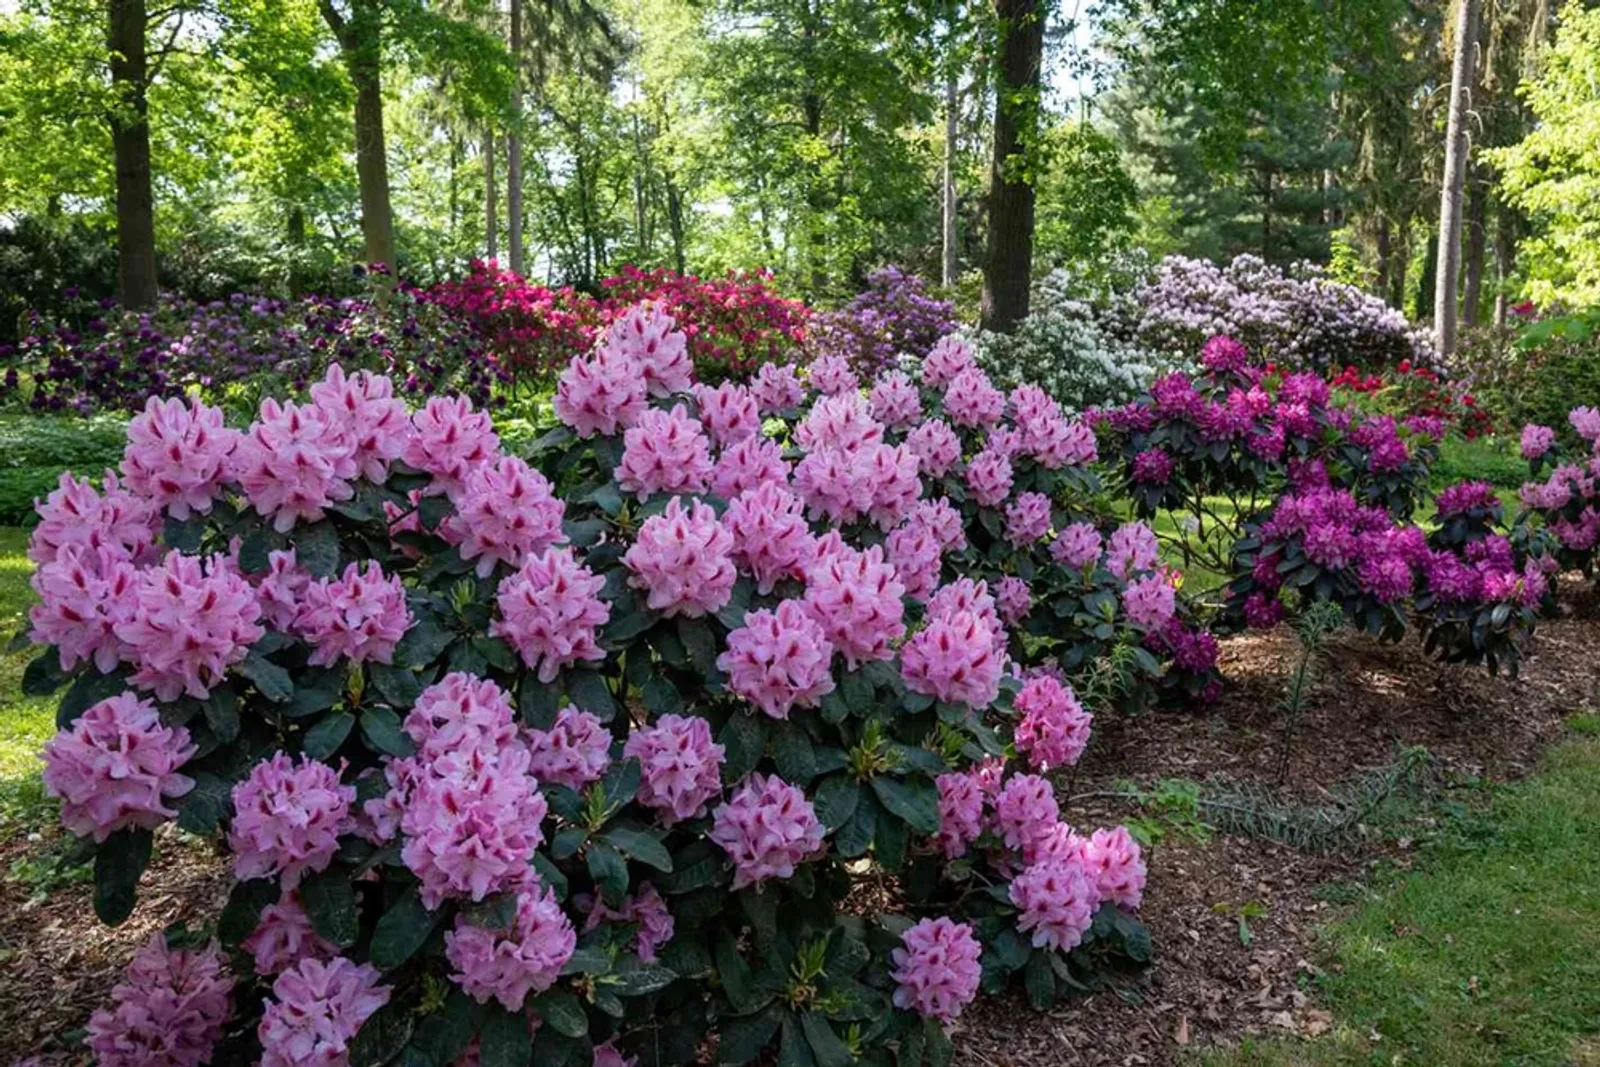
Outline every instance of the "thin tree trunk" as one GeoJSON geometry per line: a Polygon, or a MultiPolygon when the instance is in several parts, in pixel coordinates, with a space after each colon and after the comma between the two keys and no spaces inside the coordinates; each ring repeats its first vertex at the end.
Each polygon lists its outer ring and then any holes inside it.
{"type": "Polygon", "coordinates": [[[356,90],[354,116],[357,172],[366,263],[393,268],[395,264],[393,224],[387,166],[381,79],[381,11],[375,0],[352,0],[350,18],[342,16],[331,0],[321,0],[320,9],[339,44],[348,73],[356,90]]]}
{"type": "Polygon", "coordinates": [[[1008,333],[1028,314],[1036,194],[1028,175],[1024,156],[1037,148],[1045,13],[1042,0],[993,0],[1002,36],[997,83],[988,211],[989,224],[981,314],[983,329],[1008,333]]]}
{"type": "Polygon", "coordinates": [[[1517,246],[1516,215],[1502,204],[1497,214],[1495,250],[1497,284],[1494,311],[1494,323],[1496,327],[1504,327],[1509,309],[1509,280],[1514,268],[1517,246]]]}
{"type": "Polygon", "coordinates": [[[681,275],[686,272],[685,223],[683,197],[669,170],[664,178],[664,187],[667,205],[667,221],[672,244],[674,268],[681,275]]]}
{"type": "Polygon", "coordinates": [[[945,77],[945,140],[942,173],[942,259],[941,282],[947,288],[955,285],[957,279],[958,261],[956,215],[957,207],[955,167],[959,129],[958,96],[957,76],[953,64],[945,77]]]}
{"type": "Polygon", "coordinates": [[[1437,264],[1434,289],[1436,346],[1441,357],[1454,353],[1457,330],[1457,293],[1461,259],[1462,197],[1468,151],[1466,114],[1475,58],[1475,43],[1479,0],[1459,0],[1447,126],[1439,222],[1437,264]]]}
{"type": "Polygon", "coordinates": [[[482,153],[485,177],[485,191],[484,202],[485,206],[486,248],[486,258],[490,260],[498,260],[498,211],[496,177],[496,161],[495,140],[492,128],[486,126],[484,131],[482,153]]]}
{"type": "Polygon", "coordinates": [[[521,70],[523,41],[522,36],[522,0],[510,0],[510,50],[514,65],[514,75],[511,102],[511,120],[507,138],[507,157],[506,194],[508,218],[508,236],[510,267],[515,274],[525,274],[523,231],[522,141],[521,134],[522,102],[521,70]]]}
{"type": "Polygon", "coordinates": [[[1490,190],[1482,175],[1476,175],[1469,188],[1466,209],[1466,231],[1465,276],[1462,309],[1462,324],[1468,327],[1475,326],[1479,319],[1482,284],[1487,248],[1486,218],[1490,190]]]}
{"type": "Polygon", "coordinates": [[[1391,268],[1392,246],[1390,221],[1387,214],[1380,212],[1376,237],[1377,276],[1376,283],[1377,293],[1388,297],[1391,268]]]}
{"type": "Polygon", "coordinates": [[[148,68],[146,41],[147,16],[145,0],[108,0],[108,41],[112,82],[116,100],[110,120],[115,164],[119,299],[126,308],[151,307],[157,299],[158,280],[155,250],[154,213],[147,102],[148,68]]]}

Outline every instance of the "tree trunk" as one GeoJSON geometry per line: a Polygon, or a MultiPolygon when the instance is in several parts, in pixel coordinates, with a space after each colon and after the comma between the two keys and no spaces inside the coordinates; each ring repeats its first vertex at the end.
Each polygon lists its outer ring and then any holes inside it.
{"type": "Polygon", "coordinates": [[[511,120],[507,138],[507,155],[506,194],[508,218],[508,237],[510,269],[519,276],[525,274],[523,227],[522,141],[521,134],[522,100],[521,74],[523,41],[522,28],[522,0],[510,0],[510,50],[514,66],[514,75],[511,102],[511,120]]]}
{"type": "Polygon", "coordinates": [[[382,51],[381,28],[382,13],[377,0],[352,0],[350,17],[343,16],[330,0],[321,0],[319,8],[338,42],[356,94],[354,114],[357,173],[366,263],[391,268],[395,265],[393,223],[387,166],[381,81],[382,51]]]}
{"type": "Polygon", "coordinates": [[[498,209],[495,173],[496,163],[495,140],[492,128],[485,126],[482,153],[485,176],[485,196],[486,258],[492,261],[498,259],[498,209]]]}
{"type": "Polygon", "coordinates": [[[946,288],[956,285],[958,267],[957,233],[956,220],[957,203],[955,173],[959,121],[957,76],[953,64],[945,77],[945,140],[942,173],[942,260],[941,281],[946,288]]]}
{"type": "Polygon", "coordinates": [[[108,0],[108,45],[116,109],[110,118],[115,166],[119,297],[124,307],[143,308],[154,305],[158,290],[148,116],[148,67],[146,47],[147,12],[145,0],[108,0]]]}
{"type": "Polygon", "coordinates": [[[1468,151],[1466,114],[1475,58],[1475,40],[1479,0],[1459,0],[1447,126],[1439,222],[1434,321],[1436,346],[1440,355],[1447,357],[1454,352],[1457,330],[1457,293],[1461,259],[1462,197],[1468,151]]]}
{"type": "Polygon", "coordinates": [[[1514,269],[1517,245],[1516,214],[1502,204],[1497,213],[1495,252],[1497,285],[1494,310],[1494,325],[1501,328],[1505,325],[1509,307],[1509,279],[1514,269]]]}
{"type": "Polygon", "coordinates": [[[1386,297],[1388,304],[1398,310],[1405,311],[1406,305],[1407,279],[1411,255],[1411,217],[1408,212],[1398,220],[1394,233],[1395,247],[1390,278],[1390,287],[1386,297]]]}
{"type": "Polygon", "coordinates": [[[1043,42],[1045,27],[1044,0],[993,0],[1002,38],[997,83],[988,211],[989,223],[981,314],[983,329],[1009,333],[1028,312],[1033,238],[1035,219],[1035,191],[1030,179],[1027,155],[1037,150],[1043,42]]]}
{"type": "Polygon", "coordinates": [[[1390,221],[1387,214],[1380,212],[1376,237],[1377,276],[1376,287],[1378,293],[1386,297],[1389,291],[1392,250],[1390,221]]]}
{"type": "Polygon", "coordinates": [[[1462,324],[1468,327],[1475,326],[1479,319],[1483,275],[1486,257],[1486,218],[1490,189],[1482,175],[1475,175],[1475,179],[1470,183],[1466,208],[1466,232],[1465,275],[1462,306],[1462,324]]]}

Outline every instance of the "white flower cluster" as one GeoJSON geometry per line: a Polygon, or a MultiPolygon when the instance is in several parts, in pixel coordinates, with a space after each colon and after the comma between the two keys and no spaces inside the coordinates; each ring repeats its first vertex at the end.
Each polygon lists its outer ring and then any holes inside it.
{"type": "Polygon", "coordinates": [[[1102,300],[1085,299],[1077,295],[1089,289],[1079,277],[1058,269],[1036,284],[1029,314],[1011,335],[979,331],[972,339],[977,358],[996,383],[1008,388],[1024,381],[1033,381],[1071,412],[1123,403],[1141,394],[1159,374],[1184,366],[1186,362],[1173,356],[1157,354],[1128,339],[1122,325],[1137,322],[1138,309],[1126,292],[1101,291],[1102,300]]]}

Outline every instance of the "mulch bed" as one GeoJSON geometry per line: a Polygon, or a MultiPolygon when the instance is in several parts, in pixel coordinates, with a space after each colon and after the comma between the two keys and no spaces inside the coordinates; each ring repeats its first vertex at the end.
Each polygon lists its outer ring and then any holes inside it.
{"type": "MultiPolygon", "coordinates": [[[[1252,837],[1169,833],[1153,851],[1143,918],[1153,934],[1158,960],[1137,982],[1037,1015],[1013,997],[980,1001],[961,1018],[956,1039],[957,1063],[987,1067],[1176,1064],[1192,1049],[1233,1044],[1247,1034],[1319,1034],[1333,1021],[1302,989],[1317,967],[1316,928],[1337,912],[1317,888],[1359,879],[1380,861],[1407,862],[1407,843],[1377,840],[1316,855],[1252,837]],[[1264,911],[1249,919],[1249,945],[1239,936],[1239,910],[1264,911]]],[[[1353,635],[1333,641],[1299,729],[1283,781],[1287,794],[1313,804],[1354,771],[1390,764],[1403,746],[1426,746],[1442,776],[1510,780],[1530,773],[1570,712],[1600,705],[1600,611],[1592,597],[1569,603],[1567,617],[1542,625],[1517,680],[1490,677],[1476,668],[1435,666],[1412,640],[1387,647],[1353,635]]],[[[133,918],[115,931],[93,921],[88,885],[69,886],[32,905],[26,884],[0,881],[0,1065],[37,1052],[50,1063],[87,1062],[88,1056],[66,1054],[57,1035],[79,1028],[103,1001],[132,951],[154,931],[176,921],[199,923],[217,915],[229,884],[219,856],[172,838],[159,845],[133,918]]],[[[1289,633],[1225,640],[1221,664],[1230,684],[1220,706],[1194,715],[1155,714],[1103,721],[1070,786],[1074,795],[1101,794],[1068,807],[1065,817],[1086,828],[1123,821],[1138,813],[1128,802],[1107,795],[1128,779],[1146,787],[1165,777],[1277,783],[1284,738],[1277,705],[1299,652],[1289,633]]],[[[0,871],[39,846],[18,838],[0,844],[0,871]]]]}

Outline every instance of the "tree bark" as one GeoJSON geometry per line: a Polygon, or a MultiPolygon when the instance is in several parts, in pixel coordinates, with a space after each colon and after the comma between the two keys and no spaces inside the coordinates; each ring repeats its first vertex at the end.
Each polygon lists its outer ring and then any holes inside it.
{"type": "Polygon", "coordinates": [[[321,0],[320,9],[340,46],[342,56],[356,93],[354,114],[357,173],[366,263],[391,268],[395,265],[393,223],[387,166],[381,81],[382,51],[381,28],[382,12],[376,0],[352,0],[348,19],[338,11],[332,0],[321,0]]]}
{"type": "Polygon", "coordinates": [[[1502,203],[1497,213],[1495,251],[1497,285],[1494,309],[1494,325],[1502,328],[1505,324],[1509,308],[1509,279],[1514,269],[1517,247],[1516,214],[1502,203]]]}
{"type": "Polygon", "coordinates": [[[486,126],[484,131],[482,153],[485,176],[485,196],[486,258],[492,261],[498,259],[498,207],[495,174],[496,162],[494,134],[492,128],[486,126]]]}
{"type": "Polygon", "coordinates": [[[946,288],[956,285],[958,267],[957,232],[956,219],[957,203],[955,173],[959,121],[957,76],[953,64],[946,75],[945,90],[945,140],[942,173],[942,260],[941,281],[946,288]]]}
{"type": "Polygon", "coordinates": [[[1387,297],[1390,283],[1392,249],[1390,220],[1386,213],[1379,212],[1376,239],[1377,276],[1376,287],[1378,293],[1387,297]]]}
{"type": "Polygon", "coordinates": [[[988,212],[989,222],[981,316],[983,329],[1009,333],[1028,313],[1036,198],[1027,157],[1037,149],[1046,0],[993,0],[1002,35],[997,82],[988,212]]]}
{"type": "Polygon", "coordinates": [[[126,308],[151,307],[157,299],[158,281],[155,250],[154,213],[148,117],[148,63],[146,43],[147,15],[145,0],[108,0],[108,45],[116,109],[110,118],[115,168],[119,299],[126,308]]]}
{"type": "Polygon", "coordinates": [[[1461,264],[1462,197],[1468,151],[1467,122],[1468,97],[1473,77],[1479,0],[1459,0],[1448,114],[1439,222],[1434,319],[1436,346],[1441,357],[1453,354],[1457,335],[1457,291],[1461,264]]]}
{"type": "Polygon", "coordinates": [[[1477,325],[1479,319],[1483,277],[1487,248],[1486,218],[1490,191],[1483,175],[1477,174],[1469,185],[1465,219],[1467,244],[1465,256],[1465,275],[1462,303],[1462,324],[1469,327],[1477,325]]]}
{"type": "Polygon", "coordinates": [[[511,103],[511,119],[507,137],[507,155],[506,194],[508,218],[508,237],[510,269],[518,275],[525,275],[523,223],[522,140],[521,134],[522,102],[521,74],[523,41],[522,26],[522,0],[510,0],[510,50],[514,66],[514,76],[511,103]]]}

